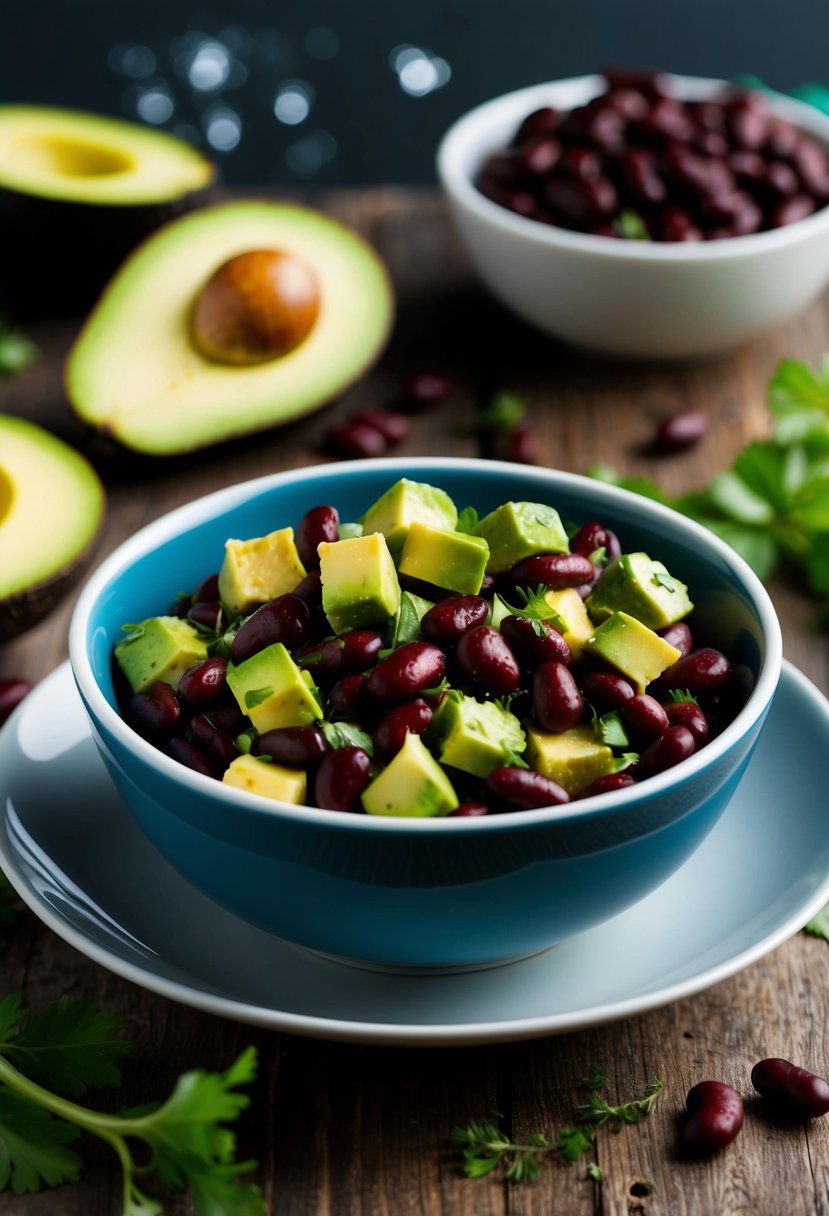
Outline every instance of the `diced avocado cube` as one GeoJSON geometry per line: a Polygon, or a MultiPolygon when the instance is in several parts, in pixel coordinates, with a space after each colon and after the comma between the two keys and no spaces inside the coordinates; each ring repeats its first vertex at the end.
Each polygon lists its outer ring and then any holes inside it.
{"type": "Polygon", "coordinates": [[[427,742],[435,749],[442,763],[480,777],[486,777],[495,769],[513,762],[515,756],[524,752],[526,735],[517,717],[494,701],[483,702],[453,690],[443,699],[431,722],[426,735],[427,742]]]}
{"type": "Polygon", "coordinates": [[[282,643],[274,643],[236,666],[228,665],[227,682],[240,708],[260,732],[280,727],[310,725],[324,716],[312,686],[309,675],[298,667],[282,643]]]}
{"type": "Polygon", "coordinates": [[[397,613],[400,601],[400,589],[396,569],[384,537],[379,531],[358,537],[332,542],[322,542],[319,547],[323,608],[334,632],[338,634],[347,630],[385,623],[397,613]]]}
{"type": "Polygon", "coordinates": [[[585,653],[598,656],[629,678],[639,693],[644,692],[647,685],[681,657],[681,652],[634,617],[622,611],[618,611],[599,626],[585,646],[585,653]]]}
{"type": "Polygon", "coordinates": [[[558,615],[560,622],[550,621],[561,632],[570,649],[574,659],[579,658],[586,644],[594,634],[594,627],[588,615],[584,602],[575,588],[567,588],[555,591],[548,591],[544,597],[547,603],[558,615]]]}
{"type": "Polygon", "coordinates": [[[293,590],[306,575],[295,544],[293,528],[285,527],[261,537],[244,540],[229,539],[226,543],[224,559],[219,573],[219,591],[221,601],[232,618],[247,612],[256,606],[293,590]]]}
{"type": "Polygon", "coordinates": [[[459,594],[477,594],[481,588],[489,555],[489,549],[485,539],[466,534],[438,529],[418,521],[412,521],[399,559],[398,572],[459,594]]]}
{"type": "Polygon", "coordinates": [[[459,805],[459,800],[448,777],[429,751],[419,735],[407,733],[402,747],[389,763],[367,787],[360,798],[367,814],[407,817],[437,817],[447,815],[459,805]]]}
{"type": "Polygon", "coordinates": [[[131,629],[129,634],[114,647],[115,658],[134,692],[139,693],[147,690],[157,681],[164,681],[176,689],[184,672],[195,663],[207,657],[207,644],[194,625],[187,620],[169,616],[160,616],[147,619],[131,629]]]}
{"type": "Polygon", "coordinates": [[[554,780],[572,795],[599,777],[614,771],[616,767],[616,760],[610,747],[596,740],[592,726],[580,725],[557,734],[543,731],[532,726],[528,728],[525,758],[533,769],[554,780]]]}
{"type": "Polygon", "coordinates": [[[450,496],[442,489],[403,478],[393,485],[369,508],[363,519],[363,533],[380,532],[385,536],[390,550],[395,556],[400,553],[412,522],[420,522],[442,530],[453,531],[457,523],[457,510],[450,496]]]}
{"type": "Polygon", "coordinates": [[[506,502],[480,520],[474,530],[474,534],[487,540],[490,551],[487,572],[494,574],[506,571],[523,558],[540,553],[565,553],[569,551],[569,541],[558,512],[550,506],[528,502],[506,502]]]}
{"type": "Polygon", "coordinates": [[[597,623],[609,618],[615,611],[624,611],[652,629],[661,629],[685,617],[693,608],[686,585],[671,575],[661,561],[653,560],[644,551],[622,555],[606,566],[587,601],[587,608],[592,619],[597,623]]]}
{"type": "Polygon", "coordinates": [[[223,783],[249,792],[280,801],[301,805],[305,803],[307,794],[307,778],[304,770],[280,766],[247,754],[235,758],[224,772],[222,779],[223,783]]]}

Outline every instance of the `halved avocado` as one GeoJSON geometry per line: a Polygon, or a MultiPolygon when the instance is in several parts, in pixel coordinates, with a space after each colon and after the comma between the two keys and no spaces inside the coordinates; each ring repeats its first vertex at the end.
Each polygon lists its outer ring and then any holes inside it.
{"type": "Polygon", "coordinates": [[[0,415],[0,640],[23,632],[47,615],[80,576],[100,526],[104,508],[104,490],[93,468],[77,451],[33,423],[7,415],[0,415]]]}
{"type": "Polygon", "coordinates": [[[67,395],[79,417],[128,449],[155,455],[177,454],[277,425],[311,411],[336,396],[368,369],[385,344],[394,313],[393,295],[385,265],[358,234],[316,210],[286,203],[238,202],[207,208],[172,223],[146,241],[121,267],[87,321],[69,357],[66,370],[67,395]],[[301,308],[303,325],[278,324],[301,308]],[[309,312],[309,283],[314,305],[309,312]]]}
{"type": "Polygon", "coordinates": [[[90,305],[126,254],[159,225],[204,202],[215,177],[215,166],[195,148],[172,135],[128,121],[83,112],[44,107],[8,104],[0,106],[0,288],[6,309],[15,314],[49,315],[90,305]]]}

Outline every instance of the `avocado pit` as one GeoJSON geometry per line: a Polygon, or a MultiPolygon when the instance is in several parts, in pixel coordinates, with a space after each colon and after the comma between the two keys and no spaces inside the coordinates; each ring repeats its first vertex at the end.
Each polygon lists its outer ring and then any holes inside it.
{"type": "Polygon", "coordinates": [[[235,255],[221,265],[201,289],[193,309],[191,334],[194,345],[207,359],[238,366],[253,365],[277,359],[298,347],[308,335],[316,322],[320,306],[320,289],[316,273],[308,263],[288,250],[258,249],[235,255]]]}

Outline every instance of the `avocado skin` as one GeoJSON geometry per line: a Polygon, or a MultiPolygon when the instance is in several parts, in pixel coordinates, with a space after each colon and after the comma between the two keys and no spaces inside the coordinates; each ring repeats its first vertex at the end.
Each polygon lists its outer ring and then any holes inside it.
{"type": "Polygon", "coordinates": [[[210,184],[171,200],[131,205],[108,205],[49,199],[0,187],[0,309],[8,316],[24,319],[80,315],[94,303],[106,283],[132,249],[162,225],[194,209],[207,205],[214,199],[216,185],[210,184]]]}
{"type": "Polygon", "coordinates": [[[47,580],[0,601],[0,642],[4,642],[20,635],[38,624],[49,615],[79,582],[89,566],[97,541],[97,534],[84,553],[47,580]]]}

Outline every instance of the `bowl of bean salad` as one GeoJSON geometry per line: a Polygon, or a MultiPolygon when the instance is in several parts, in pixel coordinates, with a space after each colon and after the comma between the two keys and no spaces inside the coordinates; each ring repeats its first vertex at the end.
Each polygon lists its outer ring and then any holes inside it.
{"type": "Polygon", "coordinates": [[[167,859],[196,886],[238,914],[304,948],[370,966],[432,970],[488,966],[533,953],[613,916],[660,884],[692,853],[723,812],[757,741],[779,677],[782,645],[776,616],[761,582],[725,544],[694,523],[651,501],[576,475],[492,461],[423,458],[350,463],[282,473],[212,494],[150,524],[103,562],[82,591],[71,625],[70,652],[75,677],[108,770],[131,813],[167,859]]]}
{"type": "Polygon", "coordinates": [[[819,294],[829,278],[829,117],[796,100],[711,79],[670,75],[662,72],[609,69],[604,73],[532,86],[488,101],[460,117],[444,136],[437,156],[438,173],[455,227],[472,264],[493,294],[518,316],[553,337],[610,355],[651,359],[697,359],[729,351],[796,313],[819,294]]]}

